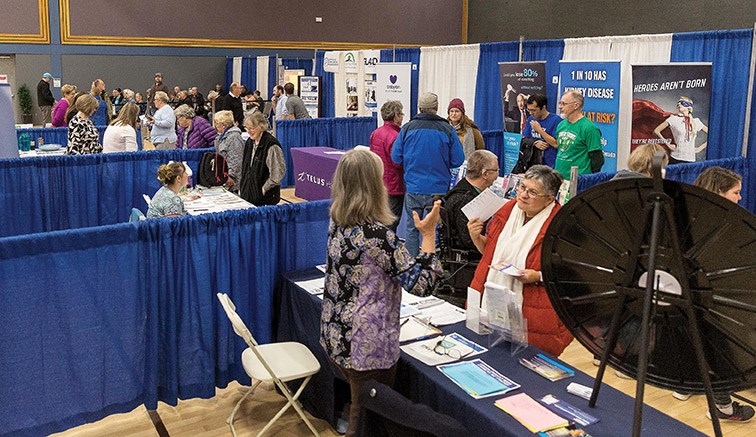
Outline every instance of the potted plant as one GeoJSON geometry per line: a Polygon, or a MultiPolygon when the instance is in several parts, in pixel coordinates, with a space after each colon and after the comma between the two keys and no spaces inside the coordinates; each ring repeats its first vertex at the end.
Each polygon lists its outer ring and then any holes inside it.
{"type": "Polygon", "coordinates": [[[31,94],[29,89],[27,85],[23,83],[18,89],[18,99],[24,125],[25,124],[32,124],[32,112],[33,106],[31,94]]]}

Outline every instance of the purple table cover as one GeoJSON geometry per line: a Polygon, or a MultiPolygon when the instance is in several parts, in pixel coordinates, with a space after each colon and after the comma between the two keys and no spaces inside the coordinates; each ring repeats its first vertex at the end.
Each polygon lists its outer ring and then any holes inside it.
{"type": "Polygon", "coordinates": [[[338,163],[345,151],[327,147],[308,147],[304,148],[292,148],[291,150],[295,174],[295,196],[307,200],[316,200],[327,199],[331,197],[331,188],[332,178],[338,163]]]}

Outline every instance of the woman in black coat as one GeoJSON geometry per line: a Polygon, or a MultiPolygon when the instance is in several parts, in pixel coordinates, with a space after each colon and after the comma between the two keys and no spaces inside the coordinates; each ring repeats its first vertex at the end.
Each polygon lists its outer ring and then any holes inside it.
{"type": "Polygon", "coordinates": [[[239,195],[243,198],[256,206],[269,205],[276,205],[280,200],[280,183],[286,173],[286,166],[281,146],[277,139],[267,131],[268,123],[260,111],[256,111],[244,117],[244,125],[250,137],[245,144],[241,168],[241,177],[239,195]]]}

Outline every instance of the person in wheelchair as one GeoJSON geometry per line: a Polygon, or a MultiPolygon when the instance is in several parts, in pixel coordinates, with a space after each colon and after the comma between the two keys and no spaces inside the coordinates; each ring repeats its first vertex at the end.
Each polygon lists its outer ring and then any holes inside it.
{"type": "Polygon", "coordinates": [[[488,150],[475,150],[468,158],[466,176],[452,189],[446,194],[441,212],[441,223],[439,233],[439,251],[445,272],[446,279],[438,291],[440,295],[462,293],[457,297],[465,297],[467,288],[471,281],[481,255],[471,239],[467,226],[468,219],[462,211],[462,208],[484,190],[492,185],[499,175],[499,166],[497,156],[488,150]]]}

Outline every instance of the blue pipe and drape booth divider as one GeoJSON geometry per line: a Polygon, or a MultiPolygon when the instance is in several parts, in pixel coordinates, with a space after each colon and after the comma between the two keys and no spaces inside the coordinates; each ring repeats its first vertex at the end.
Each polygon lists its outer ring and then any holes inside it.
{"type": "MultiPolygon", "coordinates": [[[[37,141],[39,137],[43,138],[45,144],[59,144],[66,148],[68,140],[68,127],[54,127],[52,128],[23,128],[15,130],[19,138],[23,133],[27,134],[30,140],[37,141]]],[[[143,146],[142,141],[141,129],[136,129],[136,140],[139,151],[143,146]]],[[[97,126],[99,134],[99,140],[102,145],[103,136],[107,126],[97,126]]]]}
{"type": "Polygon", "coordinates": [[[225,387],[231,380],[250,383],[241,365],[241,352],[247,347],[234,333],[214,294],[227,291],[258,340],[264,343],[272,340],[274,286],[282,273],[324,263],[328,223],[328,201],[322,201],[221,213],[20,236],[0,238],[0,307],[0,346],[4,350],[0,375],[0,422],[6,435],[46,435],[143,405],[154,410],[159,400],[175,406],[178,399],[215,396],[215,387],[225,387]]]}
{"type": "Polygon", "coordinates": [[[146,194],[151,198],[161,185],[157,178],[157,167],[170,161],[186,161],[195,174],[202,154],[209,149],[188,149],[73,156],[54,156],[0,160],[0,210],[5,211],[0,220],[0,237],[113,224],[127,222],[132,208],[137,207],[146,212],[146,204],[141,195],[146,194]]]}
{"type": "MultiPolygon", "coordinates": [[[[679,33],[673,34],[671,62],[712,62],[711,94],[709,114],[707,160],[740,156],[744,134],[744,118],[748,89],[750,66],[747,60],[750,59],[754,29],[734,30],[679,33]]],[[[751,124],[751,130],[755,129],[756,125],[751,124]]]]}
{"type": "MultiPolygon", "coordinates": [[[[752,212],[756,212],[756,171],[751,170],[756,164],[756,159],[739,157],[737,158],[727,158],[684,164],[670,165],[666,167],[666,179],[692,184],[700,173],[708,167],[719,166],[734,171],[742,176],[742,190],[743,196],[740,205],[752,212]]],[[[610,180],[616,173],[603,172],[586,175],[580,175],[578,179],[578,193],[599,184],[610,180]]]]}
{"type": "Polygon", "coordinates": [[[291,148],[306,147],[330,147],[342,150],[348,150],[357,145],[369,145],[370,134],[377,128],[376,119],[372,117],[346,117],[344,118],[330,118],[287,120],[278,120],[276,126],[276,135],[282,146],[287,168],[286,175],[281,183],[282,187],[290,187],[294,185],[295,177],[295,171],[291,155],[291,148]]]}

